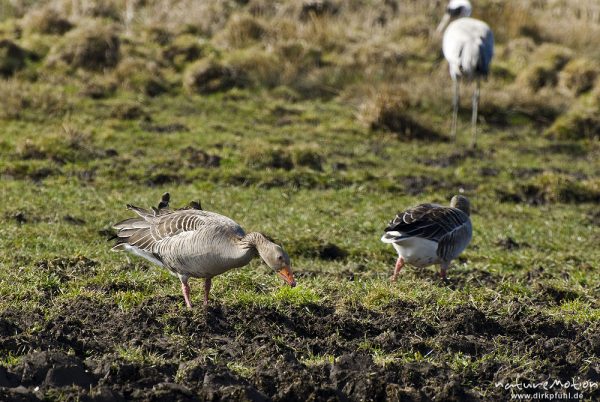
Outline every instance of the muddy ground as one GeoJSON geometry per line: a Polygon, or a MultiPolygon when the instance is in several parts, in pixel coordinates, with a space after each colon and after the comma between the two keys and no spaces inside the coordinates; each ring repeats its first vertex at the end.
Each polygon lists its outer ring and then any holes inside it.
{"type": "MultiPolygon", "coordinates": [[[[37,400],[50,399],[92,401],[132,400],[164,401],[225,400],[277,401],[346,400],[458,401],[508,400],[511,392],[493,386],[498,381],[511,382],[521,375],[523,381],[539,381],[548,378],[566,379],[574,376],[593,381],[600,381],[599,369],[591,365],[583,375],[579,372],[585,356],[600,355],[600,333],[588,331],[582,327],[516,312],[506,319],[496,320],[471,307],[462,307],[440,314],[437,322],[416,318],[411,313],[417,307],[407,302],[393,302],[381,312],[348,308],[336,310],[333,306],[308,306],[283,312],[271,309],[221,307],[216,303],[206,311],[200,308],[190,311],[181,311],[179,301],[175,296],[151,299],[129,312],[86,297],[63,304],[52,317],[45,317],[41,311],[25,314],[17,310],[6,311],[0,318],[0,354],[19,357],[18,362],[7,369],[0,366],[0,400],[37,400]],[[399,352],[416,353],[435,359],[436,355],[460,352],[476,358],[505,345],[514,357],[525,352],[540,366],[524,373],[515,362],[483,361],[477,370],[460,370],[448,363],[435,364],[425,358],[374,363],[372,350],[364,350],[365,339],[384,355],[399,352]],[[147,357],[131,358],[120,352],[124,346],[147,357]],[[307,362],[308,357],[326,355],[337,357],[307,362]]],[[[600,398],[600,391],[596,390],[585,397],[600,398]]]]}

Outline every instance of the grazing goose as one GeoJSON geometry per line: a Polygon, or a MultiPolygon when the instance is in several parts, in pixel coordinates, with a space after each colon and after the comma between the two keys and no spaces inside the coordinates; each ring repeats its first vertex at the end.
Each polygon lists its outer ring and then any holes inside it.
{"type": "Polygon", "coordinates": [[[440,275],[446,281],[446,273],[451,261],[460,255],[472,239],[472,227],[470,219],[470,203],[466,197],[456,194],[451,200],[450,207],[427,203],[416,206],[398,214],[389,224],[380,240],[385,243],[391,243],[399,254],[391,280],[396,281],[398,274],[406,262],[419,268],[439,263],[441,267],[440,275]]]}
{"type": "Polygon", "coordinates": [[[456,131],[459,102],[459,81],[463,77],[470,81],[475,80],[476,84],[472,100],[472,135],[471,146],[474,147],[476,143],[476,132],[477,114],[480,92],[480,78],[487,78],[494,50],[494,38],[490,27],[484,22],[476,19],[470,18],[472,7],[468,0],[450,0],[445,14],[437,29],[438,34],[444,31],[442,48],[444,56],[448,62],[450,75],[454,85],[453,108],[453,115],[451,133],[453,138],[456,139],[456,131]]]}
{"type": "Polygon", "coordinates": [[[158,208],[147,210],[127,204],[128,209],[133,211],[139,216],[120,222],[113,226],[117,231],[116,236],[117,240],[112,250],[125,250],[142,257],[156,264],[167,268],[180,279],[186,306],[191,309],[189,277],[205,277],[204,305],[208,304],[209,295],[212,278],[229,270],[247,265],[257,254],[286,282],[293,288],[296,284],[290,266],[290,259],[284,250],[261,233],[255,232],[246,234],[238,224],[229,218],[216,213],[200,210],[200,202],[192,202],[191,206],[175,210],[168,209],[169,194],[165,193],[158,208]]]}

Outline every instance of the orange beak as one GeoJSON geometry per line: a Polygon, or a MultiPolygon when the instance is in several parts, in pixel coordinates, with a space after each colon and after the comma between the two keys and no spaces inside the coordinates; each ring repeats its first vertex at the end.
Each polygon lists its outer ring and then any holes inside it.
{"type": "Polygon", "coordinates": [[[296,287],[296,282],[294,278],[293,274],[289,266],[285,267],[276,273],[284,280],[284,281],[292,287],[296,287]]]}

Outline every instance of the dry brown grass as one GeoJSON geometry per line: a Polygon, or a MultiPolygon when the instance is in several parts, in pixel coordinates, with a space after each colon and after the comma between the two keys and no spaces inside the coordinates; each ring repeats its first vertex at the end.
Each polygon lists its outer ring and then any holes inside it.
{"type": "Polygon", "coordinates": [[[559,85],[577,96],[593,88],[598,76],[600,73],[600,69],[594,61],[586,57],[582,57],[569,61],[559,75],[559,85]]]}
{"type": "MultiPolygon", "coordinates": [[[[257,0],[235,1],[160,0],[129,2],[122,0],[83,1],[49,0],[34,6],[23,3],[20,7],[26,36],[15,42],[50,62],[60,61],[70,66],[99,71],[117,66],[115,76],[126,90],[153,94],[165,88],[163,77],[180,81],[189,92],[204,93],[225,90],[234,86],[267,87],[297,98],[340,96],[354,105],[375,105],[372,88],[400,83],[409,94],[412,112],[447,116],[450,109],[450,83],[445,62],[441,57],[441,38],[432,34],[444,11],[444,3],[436,0],[393,2],[382,0],[347,2],[330,0],[326,1],[257,0]],[[62,19],[75,25],[46,57],[48,43],[46,34],[59,34],[62,19]],[[103,22],[88,23],[91,16],[101,17],[103,22]],[[125,58],[120,64],[121,52],[125,58]]],[[[600,53],[593,45],[594,32],[600,34],[600,7],[592,0],[573,2],[558,0],[543,2],[483,0],[474,4],[474,16],[488,21],[495,34],[497,49],[493,65],[495,74],[483,87],[481,113],[487,122],[505,124],[513,113],[526,115],[538,122],[549,123],[566,108],[565,102],[584,94],[595,84],[600,53]]],[[[388,104],[395,111],[387,116],[399,116],[399,106],[388,104]]],[[[412,131],[397,122],[396,131],[412,131]]],[[[9,38],[14,30],[6,25],[3,30],[9,38]]],[[[388,109],[380,105],[370,107],[380,112],[388,109]]],[[[382,126],[394,126],[389,119],[382,126]]],[[[465,106],[469,98],[464,93],[463,102],[465,106]]]]}
{"type": "Polygon", "coordinates": [[[183,83],[184,88],[190,93],[197,93],[204,94],[227,90],[235,86],[243,81],[242,77],[236,75],[242,71],[236,72],[229,66],[214,58],[204,58],[190,65],[186,70],[184,74],[183,83]]]}
{"type": "Polygon", "coordinates": [[[0,79],[0,118],[5,119],[21,119],[26,120],[29,118],[46,118],[43,116],[62,116],[72,107],[71,103],[67,95],[63,89],[58,89],[51,85],[47,84],[34,84],[13,78],[6,80],[0,79]]]}
{"type": "Polygon", "coordinates": [[[169,85],[162,73],[157,63],[139,58],[129,57],[122,60],[115,69],[114,76],[123,88],[150,96],[154,96],[159,95],[167,91],[169,85]]]}
{"type": "Polygon", "coordinates": [[[441,140],[444,138],[433,129],[422,123],[415,117],[415,113],[411,109],[411,102],[409,93],[403,87],[395,86],[397,87],[382,89],[374,92],[360,107],[358,114],[358,119],[373,130],[381,130],[394,133],[401,139],[441,140]]]}
{"type": "Polygon", "coordinates": [[[39,9],[31,9],[23,19],[23,27],[28,32],[35,32],[45,34],[58,35],[62,35],[73,28],[73,24],[61,13],[57,10],[46,6],[39,9]]]}
{"type": "Polygon", "coordinates": [[[99,71],[116,66],[120,58],[120,47],[121,41],[118,35],[118,30],[115,26],[109,25],[101,21],[91,20],[86,20],[86,22],[77,28],[67,33],[64,37],[57,45],[53,47],[49,56],[48,60],[50,64],[58,62],[62,62],[72,67],[99,71]]]}
{"type": "Polygon", "coordinates": [[[561,46],[548,44],[542,44],[532,55],[526,68],[521,71],[517,77],[517,84],[529,88],[535,92],[544,87],[555,87],[558,83],[559,74],[563,67],[570,61],[573,56],[573,52],[569,49],[561,46]]]}

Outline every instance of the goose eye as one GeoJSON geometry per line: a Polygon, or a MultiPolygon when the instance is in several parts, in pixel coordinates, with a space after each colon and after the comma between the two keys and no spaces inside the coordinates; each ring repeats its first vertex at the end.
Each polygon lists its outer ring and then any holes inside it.
{"type": "Polygon", "coordinates": [[[280,261],[283,261],[283,256],[279,255],[277,259],[280,261]]]}

